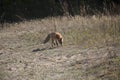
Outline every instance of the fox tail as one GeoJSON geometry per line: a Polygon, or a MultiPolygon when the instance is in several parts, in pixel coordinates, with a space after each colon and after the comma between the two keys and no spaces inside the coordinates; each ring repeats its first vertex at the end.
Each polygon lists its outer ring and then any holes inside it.
{"type": "Polygon", "coordinates": [[[46,43],[50,40],[50,35],[48,35],[45,39],[43,43],[45,44],[46,43]]]}

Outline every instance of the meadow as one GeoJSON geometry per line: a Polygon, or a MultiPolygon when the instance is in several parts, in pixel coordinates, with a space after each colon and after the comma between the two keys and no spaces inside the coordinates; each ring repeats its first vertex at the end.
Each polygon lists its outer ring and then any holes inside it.
{"type": "Polygon", "coordinates": [[[119,80],[120,78],[120,45],[120,16],[107,16],[101,15],[103,16],[99,16],[93,15],[95,16],[84,16],[86,17],[80,16],[69,17],[63,16],[65,17],[48,17],[44,19],[40,19],[24,21],[15,23],[7,23],[3,24],[4,28],[0,30],[0,80],[119,80]],[[55,49],[49,49],[50,43],[49,41],[47,44],[43,44],[43,42],[46,36],[51,32],[56,32],[54,31],[60,32],[63,36],[64,40],[63,45],[63,47],[53,48],[55,49]]]}

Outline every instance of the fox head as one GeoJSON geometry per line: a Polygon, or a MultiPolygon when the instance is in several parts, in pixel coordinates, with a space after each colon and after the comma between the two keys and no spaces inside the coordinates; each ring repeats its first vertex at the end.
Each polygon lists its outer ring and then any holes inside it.
{"type": "Polygon", "coordinates": [[[62,45],[63,41],[63,38],[61,38],[58,40],[61,45],[62,45]]]}

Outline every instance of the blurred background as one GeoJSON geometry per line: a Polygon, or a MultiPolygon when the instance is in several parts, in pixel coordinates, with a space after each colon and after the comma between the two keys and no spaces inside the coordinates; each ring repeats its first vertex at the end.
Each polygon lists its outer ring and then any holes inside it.
{"type": "Polygon", "coordinates": [[[43,18],[53,16],[72,16],[79,15],[83,16],[98,15],[119,15],[120,11],[120,0],[0,0],[0,23],[9,22],[21,21],[26,20],[34,19],[39,18],[43,18]]]}

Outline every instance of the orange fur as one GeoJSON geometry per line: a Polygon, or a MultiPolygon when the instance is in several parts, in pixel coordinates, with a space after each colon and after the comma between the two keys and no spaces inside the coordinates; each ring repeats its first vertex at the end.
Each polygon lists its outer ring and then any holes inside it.
{"type": "Polygon", "coordinates": [[[51,44],[52,47],[56,45],[58,46],[59,43],[62,47],[63,39],[62,35],[58,32],[53,32],[49,34],[48,35],[44,41],[44,44],[48,42],[50,39],[52,41],[51,44]]]}

